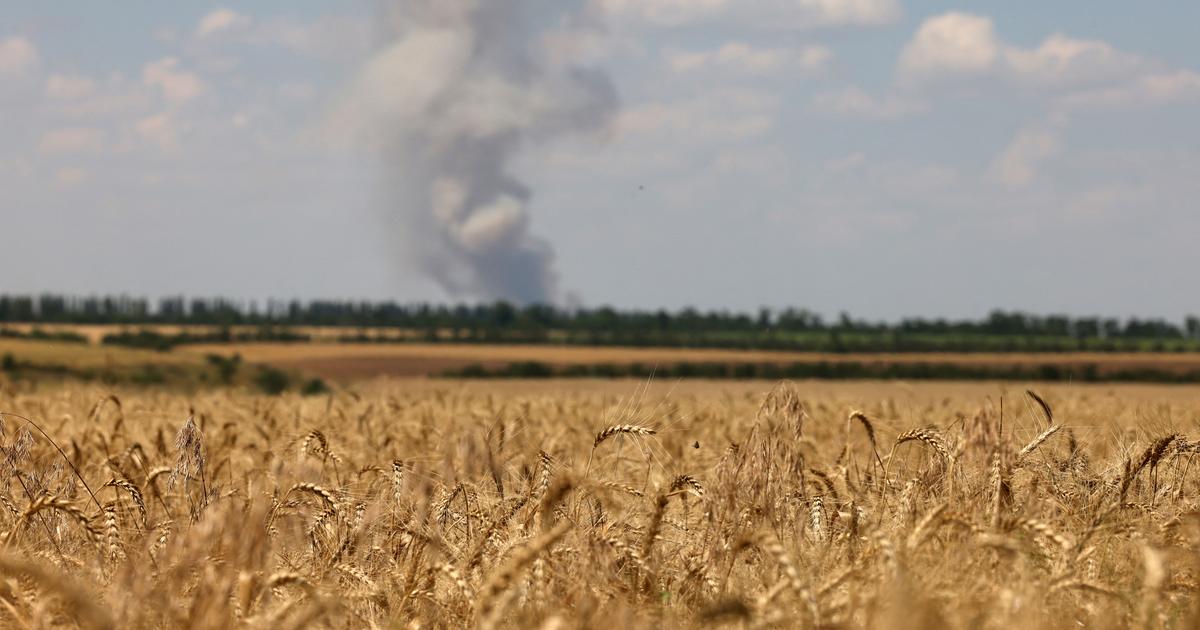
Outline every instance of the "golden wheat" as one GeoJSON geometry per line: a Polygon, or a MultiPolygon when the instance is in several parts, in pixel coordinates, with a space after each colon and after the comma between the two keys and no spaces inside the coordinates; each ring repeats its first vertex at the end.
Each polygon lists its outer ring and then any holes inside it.
{"type": "Polygon", "coordinates": [[[831,385],[713,385],[663,401],[620,400],[611,389],[552,393],[438,383],[416,386],[385,383],[321,397],[263,397],[232,389],[176,394],[160,390],[66,385],[25,389],[0,383],[0,409],[27,417],[0,430],[0,458],[7,482],[0,490],[0,626],[130,628],[469,627],[741,627],[938,628],[1193,627],[1200,614],[1196,565],[1200,539],[1200,480],[1194,475],[1199,407],[1183,390],[1160,389],[1150,401],[1050,388],[1058,413],[1033,391],[943,395],[933,383],[921,398],[898,386],[836,391],[831,385]],[[1034,401],[1015,416],[996,401],[1001,396],[1034,401]],[[587,418],[613,418],[599,433],[587,418]],[[867,444],[852,435],[852,424],[862,425],[867,444]]]}

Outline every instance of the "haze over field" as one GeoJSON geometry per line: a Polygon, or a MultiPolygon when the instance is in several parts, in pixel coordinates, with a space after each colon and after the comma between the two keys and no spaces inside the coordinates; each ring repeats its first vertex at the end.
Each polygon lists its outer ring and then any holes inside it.
{"type": "Polygon", "coordinates": [[[1081,314],[1178,316],[1200,310],[1200,297],[1186,290],[1200,261],[1192,236],[1199,232],[1200,128],[1193,122],[1200,95],[1195,2],[1068,1],[1036,8],[1001,2],[949,4],[930,0],[737,0],[419,1],[395,2],[126,3],[120,12],[96,3],[6,3],[0,10],[0,147],[0,291],[357,298],[446,301],[502,298],[644,307],[806,306],[830,314],[845,309],[860,317],[978,316],[995,307],[1081,314]]]}

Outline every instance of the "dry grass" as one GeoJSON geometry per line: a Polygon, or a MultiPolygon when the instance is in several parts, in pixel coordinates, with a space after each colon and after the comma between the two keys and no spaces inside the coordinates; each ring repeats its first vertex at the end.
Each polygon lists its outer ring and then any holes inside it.
{"type": "Polygon", "coordinates": [[[62,365],[77,369],[92,369],[152,365],[169,365],[198,366],[203,364],[203,356],[189,353],[167,353],[112,346],[104,346],[19,339],[0,339],[0,355],[11,354],[15,359],[39,364],[62,365]]]}
{"type": "Polygon", "coordinates": [[[930,628],[1194,627],[1200,540],[1195,456],[1200,406],[1196,388],[1038,388],[1044,406],[1020,390],[1003,393],[996,385],[965,386],[689,384],[667,396],[660,387],[647,394],[630,384],[444,385],[379,384],[325,398],[265,398],[234,390],[186,396],[140,389],[111,392],[90,387],[0,388],[0,409],[37,420],[52,441],[17,416],[4,417],[0,466],[8,484],[0,492],[0,625],[15,627],[357,628],[362,627],[771,627],[930,628]]]}

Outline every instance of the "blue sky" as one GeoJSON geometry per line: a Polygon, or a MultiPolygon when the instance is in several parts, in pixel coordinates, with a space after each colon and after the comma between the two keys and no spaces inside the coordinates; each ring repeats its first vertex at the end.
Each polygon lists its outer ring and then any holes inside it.
{"type": "MultiPolygon", "coordinates": [[[[1191,35],[1200,13],[1196,2],[919,2],[911,0],[529,0],[505,3],[524,19],[525,56],[547,70],[530,84],[548,98],[565,98],[559,79],[578,67],[604,73],[619,103],[571,132],[542,132],[544,121],[525,122],[503,170],[525,185],[531,196],[488,216],[514,216],[519,237],[547,246],[555,299],[624,306],[750,308],[793,305],[876,318],[916,315],[977,316],[995,307],[1081,314],[1180,316],[1200,309],[1193,278],[1199,265],[1200,196],[1200,46],[1191,35]]],[[[468,279],[452,294],[429,275],[427,236],[411,219],[428,208],[410,199],[429,146],[378,142],[415,123],[388,110],[407,107],[423,71],[436,89],[439,70],[419,60],[388,61],[386,55],[425,27],[405,17],[426,2],[121,3],[5,3],[0,9],[0,291],[220,295],[248,298],[330,297],[440,301],[492,297],[468,279]]],[[[533,99],[505,101],[521,120],[533,99]]],[[[482,256],[462,273],[478,273],[495,259],[482,256]]],[[[473,0],[448,0],[440,6],[470,7],[473,0]]]]}

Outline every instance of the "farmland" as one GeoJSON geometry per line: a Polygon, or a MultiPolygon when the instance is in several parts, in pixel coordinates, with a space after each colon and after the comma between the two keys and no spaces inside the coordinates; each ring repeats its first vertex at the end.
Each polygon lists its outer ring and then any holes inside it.
{"type": "Polygon", "coordinates": [[[554,366],[622,365],[637,364],[651,371],[656,367],[677,364],[800,364],[943,365],[1000,369],[1018,367],[1058,366],[1073,369],[1095,364],[1104,370],[1160,370],[1167,373],[1188,373],[1200,369],[1200,355],[1187,353],[1065,353],[1061,354],[957,353],[892,354],[886,353],[807,353],[702,349],[630,348],[531,345],[445,344],[316,344],[312,345],[253,343],[188,346],[185,351],[195,353],[239,354],[247,360],[296,369],[339,380],[378,376],[430,376],[471,365],[497,367],[520,362],[536,362],[554,366]]]}
{"type": "Polygon", "coordinates": [[[299,628],[304,627],[779,627],[926,628],[1188,627],[1200,621],[1195,569],[1200,540],[1194,458],[1200,447],[1200,386],[1181,385],[875,380],[716,380],[667,377],[473,380],[446,377],[457,370],[537,364],[564,371],[597,365],[690,366],[719,365],[951,365],[988,370],[1055,365],[1067,375],[1080,368],[1189,374],[1200,362],[1188,353],[805,353],[753,350],[443,343],[249,342],[189,343],[158,350],[100,343],[110,329],[63,328],[32,337],[0,339],[0,447],[8,485],[0,493],[0,625],[47,627],[299,628]]]}
{"type": "MultiPolygon", "coordinates": [[[[289,371],[300,377],[316,377],[346,383],[372,377],[523,376],[710,378],[866,378],[1085,381],[1200,381],[1200,354],[1180,352],[962,353],[933,352],[911,353],[832,353],[702,348],[628,347],[537,344],[429,343],[415,340],[403,343],[339,342],[345,331],[331,328],[289,330],[288,335],[303,335],[306,341],[242,341],[202,342],[220,329],[196,327],[158,327],[155,334],[184,335],[199,341],[154,350],[148,347],[101,343],[106,336],[120,332],[119,328],[98,325],[38,327],[36,337],[0,338],[0,354],[30,367],[27,373],[73,372],[94,378],[122,381],[132,374],[166,373],[169,379],[204,377],[205,365],[213,356],[289,371]]],[[[251,334],[249,328],[229,334],[251,334]]]]}
{"type": "Polygon", "coordinates": [[[0,630],[1200,630],[1200,298],[1193,288],[1200,263],[1200,41],[1200,1],[1019,4],[885,0],[373,0],[362,2],[66,2],[0,3],[0,378],[0,630]]]}
{"type": "Polygon", "coordinates": [[[379,380],[320,397],[262,396],[235,387],[181,395],[157,388],[7,384],[0,389],[0,409],[38,421],[46,436],[18,416],[4,416],[6,487],[2,514],[3,624],[30,627],[462,627],[781,627],[918,628],[1186,627],[1196,622],[1195,550],[1200,543],[1193,467],[1200,389],[1156,386],[1045,386],[1040,398],[994,384],[762,383],[564,381],[490,382],[379,380]]]}

